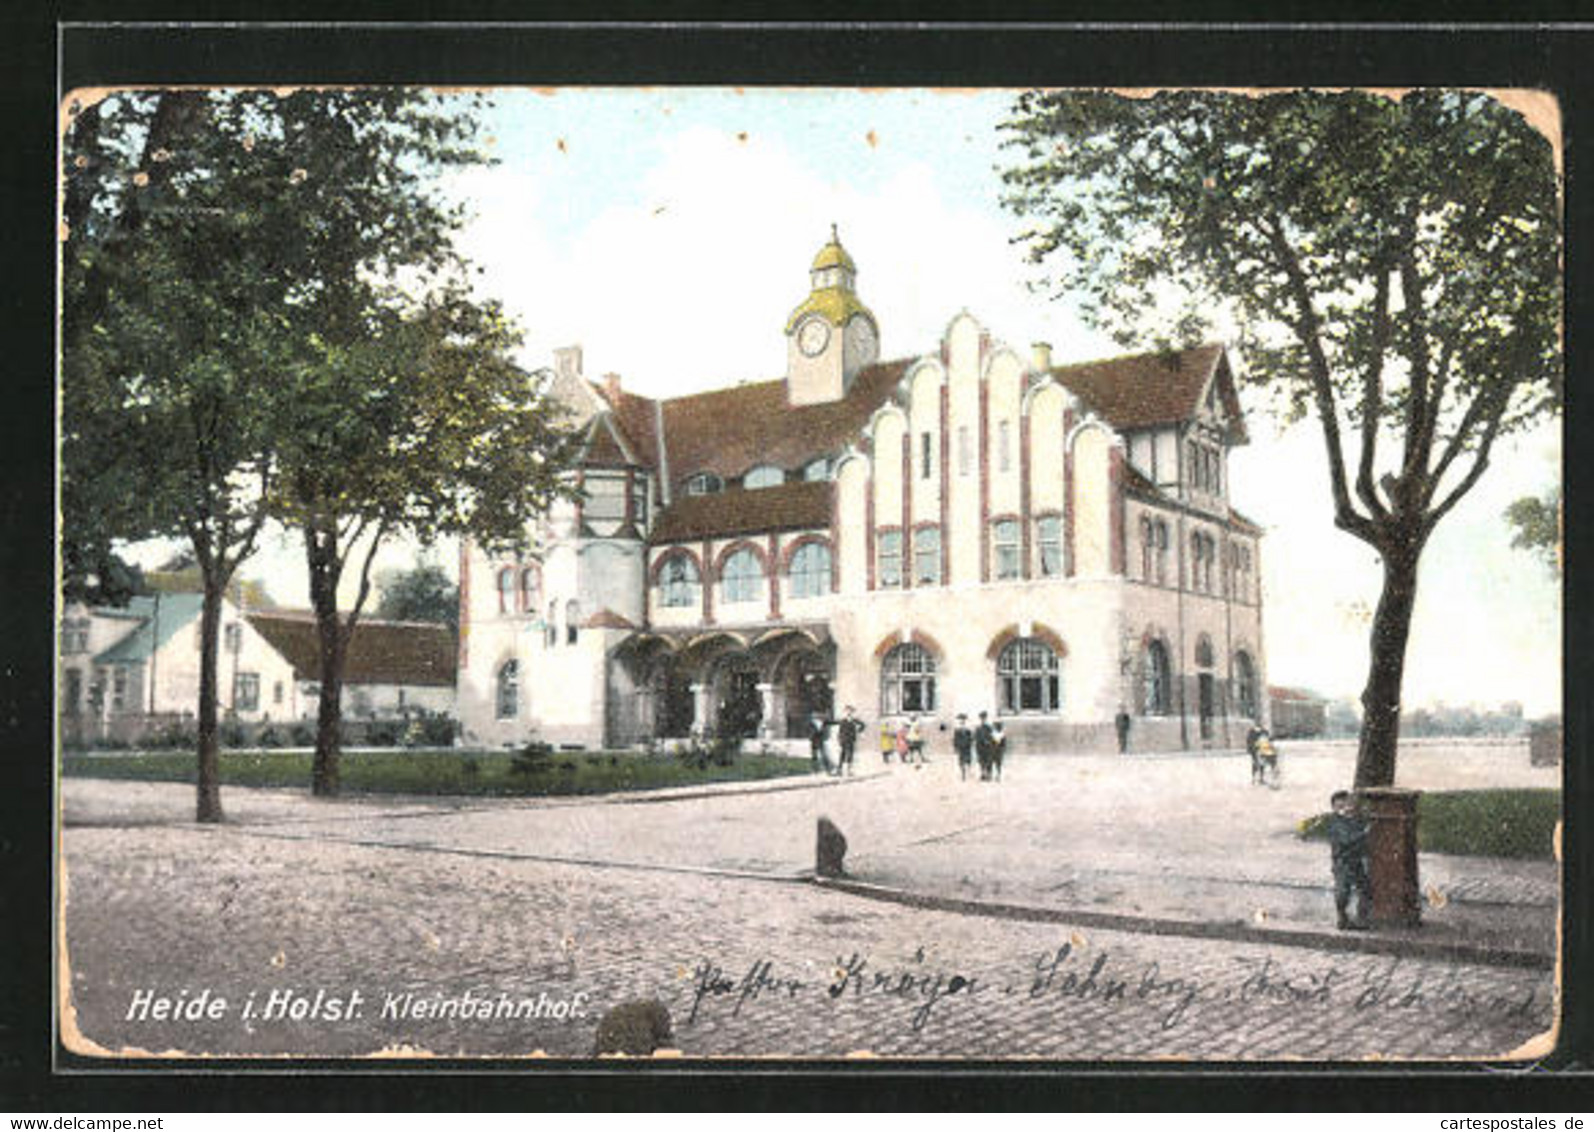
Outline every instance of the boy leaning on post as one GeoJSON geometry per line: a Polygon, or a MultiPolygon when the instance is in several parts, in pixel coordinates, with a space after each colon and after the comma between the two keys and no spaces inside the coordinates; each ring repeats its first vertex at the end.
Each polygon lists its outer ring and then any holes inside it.
{"type": "Polygon", "coordinates": [[[1335,791],[1331,798],[1332,811],[1327,820],[1326,830],[1330,846],[1338,929],[1343,930],[1367,930],[1370,895],[1367,859],[1367,825],[1358,814],[1354,796],[1348,790],[1335,791]],[[1352,920],[1347,914],[1352,893],[1356,896],[1356,917],[1352,920]]]}

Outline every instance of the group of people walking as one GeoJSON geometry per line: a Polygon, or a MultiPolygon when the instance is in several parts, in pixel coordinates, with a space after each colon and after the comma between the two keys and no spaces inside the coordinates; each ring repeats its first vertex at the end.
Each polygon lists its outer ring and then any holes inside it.
{"type": "MultiPolygon", "coordinates": [[[[838,721],[816,713],[811,717],[809,735],[812,770],[834,776],[851,775],[854,771],[857,741],[865,726],[849,704],[838,721]],[[834,732],[837,758],[832,762],[830,736],[834,732]]],[[[952,739],[961,777],[966,780],[972,764],[977,756],[981,781],[1000,781],[1008,740],[1002,722],[989,723],[987,712],[981,711],[978,727],[970,728],[966,713],[958,713],[952,739]]],[[[883,764],[890,765],[894,757],[900,765],[919,768],[929,763],[926,738],[918,716],[912,715],[901,719],[881,721],[880,747],[883,764]]]]}

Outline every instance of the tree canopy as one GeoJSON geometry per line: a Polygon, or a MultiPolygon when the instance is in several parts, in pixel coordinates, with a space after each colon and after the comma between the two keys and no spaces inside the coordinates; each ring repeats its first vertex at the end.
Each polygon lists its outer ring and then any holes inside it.
{"type": "Polygon", "coordinates": [[[443,623],[458,628],[458,587],[440,566],[423,562],[410,569],[387,571],[377,576],[377,586],[381,596],[375,612],[382,619],[443,623]]]}
{"type": "Polygon", "coordinates": [[[1169,92],[1138,98],[1099,92],[1032,92],[1020,96],[1005,127],[1013,160],[1003,174],[1008,207],[1025,223],[1017,239],[1046,271],[1041,284],[1080,303],[1086,316],[1126,340],[1184,345],[1227,320],[1235,329],[1248,380],[1277,390],[1291,415],[1314,414],[1321,425],[1336,525],[1378,550],[1385,569],[1384,592],[1374,621],[1357,785],[1392,782],[1404,655],[1420,553],[1434,527],[1484,474],[1497,438],[1560,409],[1560,209],[1553,146],[1515,111],[1485,93],[1425,89],[1394,98],[1363,92],[1292,92],[1257,97],[1222,92],[1169,92]]]}

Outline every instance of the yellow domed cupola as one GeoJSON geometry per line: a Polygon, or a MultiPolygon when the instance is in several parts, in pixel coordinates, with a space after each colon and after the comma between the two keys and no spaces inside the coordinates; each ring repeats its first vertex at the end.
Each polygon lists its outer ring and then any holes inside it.
{"type": "Polygon", "coordinates": [[[789,341],[788,396],[793,405],[835,400],[844,395],[858,371],[878,358],[878,329],[873,315],[855,293],[856,267],[832,223],[831,239],[817,253],[811,266],[811,293],[790,315],[784,328],[789,341]]]}

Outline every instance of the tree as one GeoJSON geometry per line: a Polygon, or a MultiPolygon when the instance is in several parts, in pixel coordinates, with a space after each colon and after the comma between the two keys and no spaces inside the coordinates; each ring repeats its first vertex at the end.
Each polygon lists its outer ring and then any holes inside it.
{"type": "Polygon", "coordinates": [[[458,629],[458,587],[438,565],[424,562],[410,569],[388,571],[378,575],[375,583],[382,596],[375,612],[381,619],[442,623],[458,629]]]}
{"type": "Polygon", "coordinates": [[[287,360],[280,331],[292,288],[293,265],[261,230],[281,180],[252,167],[245,144],[260,97],[168,91],[118,93],[98,102],[76,103],[63,143],[64,170],[61,305],[61,392],[63,539],[69,589],[118,541],[157,535],[185,538],[192,550],[203,590],[197,756],[197,820],[220,822],[217,669],[220,613],[226,586],[252,550],[267,515],[274,437],[270,415],[272,382],[287,360]]]}
{"type": "Polygon", "coordinates": [[[1528,550],[1537,554],[1558,576],[1561,572],[1562,510],[1561,492],[1558,487],[1542,497],[1522,497],[1512,502],[1504,512],[1505,519],[1514,530],[1511,545],[1516,548],[1528,550]]]}
{"type": "Polygon", "coordinates": [[[1224,312],[1244,328],[1241,345],[1255,380],[1280,390],[1292,414],[1315,413],[1325,442],[1335,525],[1379,552],[1383,588],[1372,623],[1355,786],[1393,784],[1404,666],[1420,556],[1433,529],[1479,481],[1497,438],[1560,409],[1559,268],[1561,229],[1553,148],[1517,114],[1486,94],[1432,89],[1393,99],[1366,93],[1303,92],[1257,97],[1214,92],[1172,92],[1136,99],[1099,92],[1034,92],[1021,95],[1005,128],[1017,156],[1003,174],[1008,208],[1030,223],[1018,237],[1034,263],[1052,265],[1051,286],[1081,300],[1086,315],[1126,339],[1150,332],[1167,345],[1190,340],[1224,312]]]}
{"type": "Polygon", "coordinates": [[[485,160],[473,144],[476,104],[412,91],[372,89],[352,91],[302,91],[277,98],[268,108],[271,125],[255,142],[261,159],[292,167],[278,208],[279,238],[298,250],[304,286],[290,310],[294,358],[282,372],[272,514],[302,534],[319,642],[319,708],[312,788],[320,796],[338,793],[342,676],[348,645],[371,592],[371,565],[383,543],[401,534],[427,545],[442,535],[467,534],[489,543],[522,542],[529,523],[574,486],[563,473],[574,456],[574,435],[561,424],[559,407],[509,358],[520,337],[495,303],[474,299],[452,240],[462,213],[438,199],[435,174],[485,160]],[[340,607],[340,590],[346,578],[356,587],[347,610],[340,607]]]}

